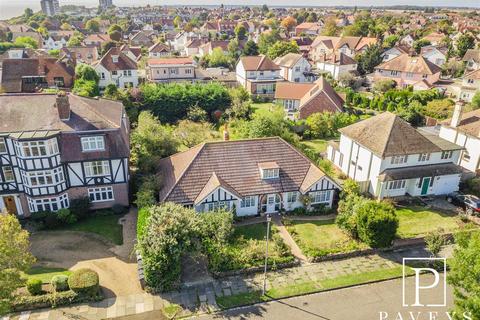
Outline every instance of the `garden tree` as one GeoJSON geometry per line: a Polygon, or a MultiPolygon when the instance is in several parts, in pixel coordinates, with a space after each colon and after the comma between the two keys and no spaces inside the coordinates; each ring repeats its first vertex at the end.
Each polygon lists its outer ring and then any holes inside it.
{"type": "Polygon", "coordinates": [[[188,148],[192,147],[206,141],[215,140],[218,136],[217,132],[213,130],[212,125],[206,122],[194,122],[190,120],[182,120],[178,122],[178,123],[173,132],[174,135],[178,141],[188,148]]]}
{"type": "Polygon", "coordinates": [[[463,75],[465,68],[464,62],[453,59],[450,59],[442,65],[442,75],[446,76],[455,77],[460,77],[463,75]]]}
{"type": "Polygon", "coordinates": [[[239,48],[239,43],[237,39],[233,39],[229,41],[228,48],[228,54],[230,55],[231,59],[232,69],[233,67],[233,66],[238,59],[241,53],[240,46],[239,48]]]}
{"type": "Polygon", "coordinates": [[[188,109],[187,114],[187,119],[196,122],[204,122],[208,121],[208,116],[205,110],[201,108],[197,105],[194,106],[188,109]]]}
{"type": "Polygon", "coordinates": [[[397,84],[394,80],[390,79],[386,79],[384,80],[379,80],[374,83],[373,87],[374,91],[384,93],[391,89],[395,88],[397,84]]]}
{"type": "Polygon", "coordinates": [[[335,222],[338,226],[341,229],[348,233],[351,237],[356,239],[358,238],[357,221],[357,214],[360,207],[363,206],[366,201],[368,201],[366,198],[361,196],[357,193],[351,193],[349,194],[344,192],[341,199],[338,204],[337,216],[335,222]]]}
{"type": "Polygon", "coordinates": [[[247,31],[244,25],[243,24],[239,24],[235,27],[234,31],[237,39],[240,40],[244,40],[246,35],[247,31]]]}
{"type": "Polygon", "coordinates": [[[26,8],[24,11],[24,12],[23,16],[26,21],[34,14],[32,9],[30,8],[26,8]]]}
{"type": "Polygon", "coordinates": [[[269,27],[269,28],[273,30],[274,29],[278,29],[279,27],[279,20],[274,17],[270,17],[264,21],[264,24],[269,27]]]}
{"type": "Polygon", "coordinates": [[[459,38],[457,42],[457,53],[458,57],[462,58],[465,54],[468,49],[473,49],[475,46],[475,37],[472,35],[468,33],[464,34],[462,34],[459,38]]]}
{"type": "Polygon", "coordinates": [[[182,20],[180,16],[177,15],[177,17],[176,15],[173,21],[173,23],[176,28],[180,28],[181,24],[182,24],[182,20]]]}
{"type": "Polygon", "coordinates": [[[134,165],[137,166],[142,173],[152,173],[157,165],[158,160],[164,157],[167,157],[177,152],[179,142],[173,135],[173,129],[168,126],[163,126],[157,118],[147,111],[142,111],[138,117],[138,122],[137,126],[133,131],[131,135],[131,160],[134,165]]]}
{"type": "Polygon", "coordinates": [[[91,66],[84,64],[78,64],[75,69],[76,78],[74,83],[73,92],[79,95],[89,97],[99,96],[99,89],[98,85],[99,81],[99,77],[95,70],[91,66]]]}
{"type": "Polygon", "coordinates": [[[472,109],[479,109],[480,107],[480,91],[477,91],[473,97],[471,103],[472,109]]]}
{"type": "Polygon", "coordinates": [[[195,84],[185,83],[153,84],[151,83],[142,85],[140,89],[142,97],[138,102],[141,110],[150,110],[153,114],[159,118],[162,123],[173,123],[181,119],[185,119],[190,108],[197,106],[204,110],[208,114],[210,122],[216,120],[214,113],[217,111],[222,112],[232,103],[226,87],[219,83],[214,82],[208,83],[193,83],[195,84]]]}
{"type": "Polygon", "coordinates": [[[111,83],[106,86],[106,87],[103,94],[104,98],[113,99],[117,99],[119,94],[119,92],[118,88],[115,84],[111,83]]]}
{"type": "Polygon", "coordinates": [[[229,89],[229,94],[231,98],[232,103],[230,107],[225,111],[226,115],[230,118],[235,118],[240,119],[238,118],[248,119],[250,116],[251,110],[250,95],[244,87],[239,86],[229,89]]]}
{"type": "Polygon", "coordinates": [[[121,40],[122,38],[122,33],[119,31],[112,31],[114,32],[110,32],[109,35],[112,40],[117,42],[121,40]]]}
{"type": "Polygon", "coordinates": [[[425,109],[424,110],[424,114],[431,117],[439,120],[443,120],[449,118],[453,113],[454,104],[455,104],[453,100],[449,99],[437,99],[428,102],[425,109]]]}
{"type": "Polygon", "coordinates": [[[38,27],[36,31],[41,34],[44,38],[48,37],[48,29],[42,26],[43,27],[38,27]]]}
{"type": "Polygon", "coordinates": [[[345,87],[351,87],[354,85],[355,81],[355,77],[352,73],[348,72],[342,72],[344,73],[340,73],[338,77],[338,82],[340,86],[345,87]]]}
{"type": "Polygon", "coordinates": [[[479,257],[480,239],[480,233],[476,232],[460,232],[455,237],[456,247],[453,254],[453,258],[449,262],[450,269],[447,278],[448,283],[454,288],[454,307],[455,314],[454,319],[459,320],[464,319],[463,314],[468,313],[471,319],[480,319],[480,261],[479,257]]]}
{"type": "Polygon", "coordinates": [[[29,235],[27,231],[23,230],[17,218],[13,215],[0,213],[0,316],[9,311],[10,307],[10,303],[13,297],[12,295],[16,289],[23,285],[24,281],[22,273],[30,269],[35,261],[35,259],[29,250],[30,245],[29,240],[29,235]]]}
{"type": "Polygon", "coordinates": [[[452,22],[447,19],[444,19],[436,23],[437,32],[449,35],[450,34],[454,31],[454,28],[452,26],[452,22]]]}
{"type": "Polygon", "coordinates": [[[395,237],[399,222],[396,214],[394,206],[390,203],[384,201],[378,202],[375,200],[365,200],[363,204],[359,206],[356,212],[357,228],[358,238],[373,248],[382,248],[391,246],[392,243],[395,237]]]}
{"type": "Polygon", "coordinates": [[[429,233],[425,236],[425,241],[427,249],[429,250],[432,255],[432,257],[437,257],[439,252],[441,251],[442,246],[446,244],[446,239],[444,235],[445,231],[441,228],[438,229],[429,233]]]}
{"type": "Polygon", "coordinates": [[[110,41],[106,41],[101,44],[101,54],[104,55],[112,48],[117,46],[117,42],[109,40],[110,41]]]}
{"type": "Polygon", "coordinates": [[[286,16],[281,22],[281,26],[287,30],[290,31],[297,25],[297,21],[291,16],[286,16]]]}
{"type": "Polygon", "coordinates": [[[261,34],[258,41],[258,49],[259,53],[266,54],[267,54],[270,47],[275,43],[280,40],[281,40],[281,38],[277,29],[272,29],[271,32],[261,34]]]}
{"type": "Polygon", "coordinates": [[[354,123],[359,119],[356,115],[340,112],[318,112],[310,115],[306,120],[307,129],[305,130],[305,134],[307,137],[316,138],[314,139],[333,137],[337,135],[339,129],[354,123]]]}
{"type": "Polygon", "coordinates": [[[289,42],[282,41],[278,41],[271,46],[268,50],[268,55],[272,60],[278,57],[284,56],[285,54],[290,53],[298,53],[300,52],[298,44],[294,41],[293,40],[289,42]]]}
{"type": "Polygon", "coordinates": [[[255,56],[259,54],[259,50],[257,45],[253,40],[249,40],[245,43],[242,54],[245,56],[255,56]]]}
{"type": "Polygon", "coordinates": [[[109,27],[108,32],[109,33],[116,31],[121,32],[123,31],[121,27],[119,27],[121,26],[117,24],[113,24],[109,27]]]}
{"type": "Polygon", "coordinates": [[[192,250],[194,237],[198,229],[197,215],[194,210],[174,203],[167,202],[159,206],[150,207],[148,217],[142,235],[138,240],[138,247],[142,256],[143,266],[146,284],[150,287],[162,292],[171,290],[175,288],[180,276],[181,270],[181,257],[187,252],[192,250]]]}
{"type": "Polygon", "coordinates": [[[57,59],[60,55],[60,50],[58,49],[53,49],[48,51],[49,56],[56,57],[57,59]]]}
{"type": "Polygon", "coordinates": [[[342,34],[345,36],[368,36],[371,30],[371,29],[375,27],[375,22],[367,11],[364,11],[357,15],[353,24],[345,27],[342,34]]]}
{"type": "Polygon", "coordinates": [[[340,197],[343,199],[351,195],[360,195],[360,187],[358,183],[354,180],[349,178],[345,180],[343,185],[342,188],[342,192],[340,193],[340,197]]]}
{"type": "Polygon", "coordinates": [[[72,30],[72,26],[68,23],[64,22],[60,27],[61,30],[65,30],[68,31],[72,30]]]}
{"type": "Polygon", "coordinates": [[[424,107],[420,102],[416,101],[412,101],[408,107],[401,107],[396,110],[397,115],[401,117],[404,120],[416,127],[423,125],[424,125],[424,119],[423,115],[424,111],[424,107]]]}
{"type": "Polygon", "coordinates": [[[335,36],[339,30],[339,29],[337,26],[335,18],[331,17],[325,21],[325,24],[322,30],[321,34],[325,36],[335,36]]]}
{"type": "Polygon", "coordinates": [[[383,59],[381,55],[383,51],[379,45],[369,45],[362,54],[358,55],[356,59],[358,63],[358,70],[362,75],[373,72],[375,67],[381,63],[383,59]]]}
{"type": "Polygon", "coordinates": [[[15,40],[14,45],[17,47],[28,48],[37,49],[38,47],[38,42],[34,39],[30,37],[26,36],[21,36],[23,37],[17,37],[15,40]]]}
{"type": "Polygon", "coordinates": [[[422,47],[426,46],[431,45],[430,41],[424,39],[421,39],[414,41],[413,46],[412,46],[415,51],[417,54],[420,53],[422,47]]]}
{"type": "Polygon", "coordinates": [[[262,10],[263,14],[265,14],[269,12],[269,9],[267,5],[265,4],[262,5],[262,10]]]}
{"type": "Polygon", "coordinates": [[[305,21],[308,22],[316,22],[318,21],[318,17],[316,13],[317,12],[310,12],[308,15],[308,16],[305,21]]]}
{"type": "Polygon", "coordinates": [[[90,32],[96,33],[94,32],[99,32],[100,28],[100,25],[98,20],[96,19],[91,19],[87,21],[84,28],[90,32]]]}
{"type": "Polygon", "coordinates": [[[390,35],[386,37],[385,37],[382,44],[383,48],[391,48],[395,46],[395,44],[399,41],[400,37],[397,35],[390,35]]]}
{"type": "Polygon", "coordinates": [[[67,43],[67,47],[74,47],[81,46],[82,42],[84,38],[82,34],[78,32],[75,32],[73,36],[71,36],[67,43]]]}
{"type": "Polygon", "coordinates": [[[203,56],[200,60],[199,64],[203,67],[208,67],[212,68],[219,67],[231,68],[233,67],[233,63],[232,58],[224,54],[223,50],[221,47],[217,47],[213,49],[211,53],[203,56]]]}
{"type": "Polygon", "coordinates": [[[186,23],[183,27],[183,30],[187,32],[189,32],[193,31],[194,27],[191,22],[186,23]]]}

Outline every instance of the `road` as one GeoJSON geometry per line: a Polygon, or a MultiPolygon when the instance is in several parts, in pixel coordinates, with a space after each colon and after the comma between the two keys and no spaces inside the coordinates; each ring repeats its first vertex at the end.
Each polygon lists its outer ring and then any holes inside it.
{"type": "MultiPolygon", "coordinates": [[[[373,284],[298,297],[265,303],[227,311],[211,315],[200,316],[201,319],[273,319],[277,320],[284,319],[307,320],[311,319],[320,320],[391,320],[408,320],[413,319],[408,312],[413,311],[415,320],[431,320],[429,312],[437,312],[436,320],[449,320],[445,313],[453,305],[451,289],[447,287],[447,307],[402,307],[402,279],[397,279],[373,284]],[[398,312],[402,313],[400,318],[398,312]]],[[[435,290],[429,293],[426,299],[431,300],[443,299],[443,290],[435,290]]],[[[426,286],[433,282],[433,276],[422,276],[421,281],[426,286]]],[[[413,277],[408,280],[413,282],[413,277]]],[[[421,301],[419,303],[429,303],[421,301]]]]}

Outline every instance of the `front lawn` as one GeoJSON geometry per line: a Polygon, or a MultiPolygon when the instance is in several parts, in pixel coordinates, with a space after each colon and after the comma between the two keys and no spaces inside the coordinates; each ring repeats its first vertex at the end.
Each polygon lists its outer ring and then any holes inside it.
{"type": "Polygon", "coordinates": [[[251,106],[254,114],[267,114],[271,112],[277,106],[273,103],[269,102],[265,103],[252,103],[251,106]]]}
{"type": "Polygon", "coordinates": [[[428,209],[424,207],[417,206],[415,207],[401,208],[396,210],[399,221],[399,227],[397,231],[397,236],[401,238],[408,238],[424,236],[431,232],[435,231],[441,228],[446,232],[453,232],[458,230],[464,224],[456,214],[448,214],[441,212],[428,209]]]}
{"type": "MultiPolygon", "coordinates": [[[[214,271],[224,271],[237,270],[255,267],[263,266],[265,257],[266,241],[266,223],[235,227],[233,235],[227,244],[218,250],[210,250],[209,254],[210,269],[214,271]]],[[[269,265],[291,262],[295,259],[289,249],[281,239],[275,226],[271,225],[269,247],[269,265]]]]}
{"type": "Polygon", "coordinates": [[[310,257],[318,257],[336,253],[342,253],[369,248],[366,245],[353,239],[345,233],[335,224],[335,219],[330,220],[318,221],[293,221],[289,223],[286,223],[287,229],[301,249],[304,254],[310,257]]]}
{"type": "Polygon", "coordinates": [[[306,149],[311,151],[317,154],[319,154],[326,151],[328,143],[328,140],[322,139],[313,139],[311,140],[304,140],[300,142],[301,144],[305,146],[306,149]]]}
{"type": "Polygon", "coordinates": [[[24,274],[27,279],[38,279],[42,281],[44,283],[50,283],[53,276],[60,275],[64,275],[69,276],[72,272],[66,269],[60,268],[37,267],[36,267],[33,267],[24,274]]]}
{"type": "Polygon", "coordinates": [[[99,235],[103,237],[117,245],[123,244],[123,226],[117,222],[121,217],[118,215],[109,214],[111,215],[93,215],[87,218],[72,224],[63,226],[59,229],[62,230],[77,231],[94,233],[99,235]]]}

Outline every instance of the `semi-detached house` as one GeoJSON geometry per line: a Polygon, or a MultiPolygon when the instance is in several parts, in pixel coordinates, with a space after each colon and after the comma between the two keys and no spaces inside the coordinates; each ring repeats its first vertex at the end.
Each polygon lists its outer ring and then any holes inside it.
{"type": "Polygon", "coordinates": [[[93,66],[99,77],[99,85],[100,89],[106,88],[109,84],[113,84],[120,88],[137,87],[139,83],[139,78],[137,66],[137,62],[135,61],[122,51],[121,48],[114,47],[109,50],[99,61],[93,64],[93,66]]]}
{"type": "Polygon", "coordinates": [[[89,197],[94,209],[111,207],[115,204],[129,206],[128,193],[129,123],[122,104],[111,100],[85,98],[74,95],[30,94],[0,95],[0,113],[2,114],[0,132],[0,213],[5,211],[20,216],[29,216],[32,212],[45,211],[56,211],[63,208],[68,208],[73,199],[89,197]]]}
{"type": "Polygon", "coordinates": [[[327,157],[332,162],[346,175],[359,183],[363,189],[378,198],[393,197],[408,195],[414,196],[441,195],[457,191],[463,170],[457,163],[463,147],[443,139],[427,128],[415,129],[407,122],[393,113],[386,112],[341,129],[340,142],[331,142],[327,148],[327,157]]]}

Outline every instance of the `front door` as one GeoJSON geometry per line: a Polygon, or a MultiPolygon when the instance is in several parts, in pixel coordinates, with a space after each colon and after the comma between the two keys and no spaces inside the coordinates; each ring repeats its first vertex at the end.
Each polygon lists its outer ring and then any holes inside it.
{"type": "Polygon", "coordinates": [[[8,213],[16,215],[17,214],[17,210],[14,196],[7,196],[3,197],[3,200],[8,213]]]}
{"type": "Polygon", "coordinates": [[[421,195],[426,195],[428,192],[429,187],[431,179],[430,177],[424,177],[422,183],[421,195]]]}
{"type": "Polygon", "coordinates": [[[277,212],[279,209],[279,196],[276,194],[269,194],[267,196],[266,213],[270,213],[277,212]]]}

